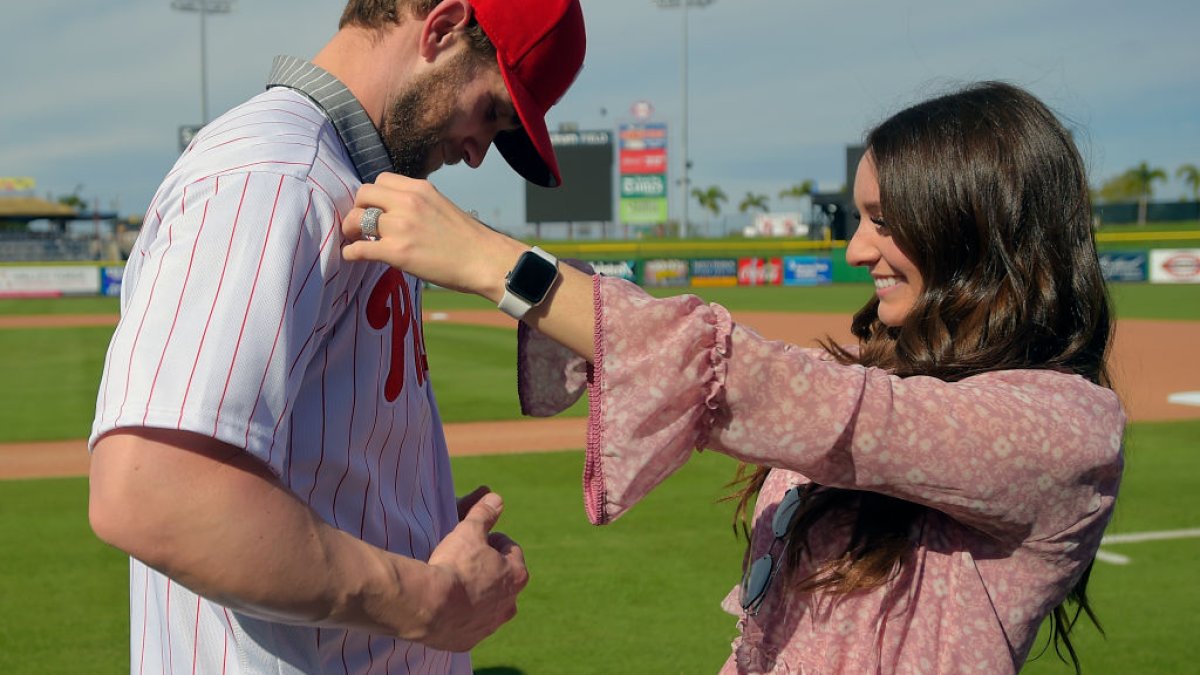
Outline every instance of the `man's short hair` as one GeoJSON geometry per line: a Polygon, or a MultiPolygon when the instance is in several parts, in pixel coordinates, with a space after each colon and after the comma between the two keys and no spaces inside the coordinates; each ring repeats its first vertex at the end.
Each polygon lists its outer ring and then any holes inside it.
{"type": "MultiPolygon", "coordinates": [[[[443,0],[349,0],[340,19],[339,28],[350,26],[381,30],[391,25],[400,23],[406,17],[422,19],[443,0]]],[[[473,17],[465,33],[470,47],[478,55],[495,57],[495,47],[473,17]]]]}

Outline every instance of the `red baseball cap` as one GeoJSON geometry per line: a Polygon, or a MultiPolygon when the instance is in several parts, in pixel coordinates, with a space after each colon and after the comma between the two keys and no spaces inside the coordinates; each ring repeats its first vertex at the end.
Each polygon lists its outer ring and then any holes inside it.
{"type": "Polygon", "coordinates": [[[510,166],[528,181],[544,187],[558,187],[562,180],[545,121],[546,111],[560,100],[575,79],[583,64],[586,44],[584,22],[579,0],[470,0],[478,23],[496,48],[499,68],[522,125],[521,129],[502,132],[495,138],[495,145],[510,166]]]}

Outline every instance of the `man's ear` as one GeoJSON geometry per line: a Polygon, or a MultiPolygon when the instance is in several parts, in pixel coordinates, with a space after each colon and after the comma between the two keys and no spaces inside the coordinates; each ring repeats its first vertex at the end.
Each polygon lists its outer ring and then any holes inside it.
{"type": "Polygon", "coordinates": [[[434,7],[424,19],[420,42],[420,56],[427,61],[433,61],[438,54],[452,47],[461,37],[462,32],[466,29],[473,15],[473,9],[468,0],[444,0],[434,7]]]}

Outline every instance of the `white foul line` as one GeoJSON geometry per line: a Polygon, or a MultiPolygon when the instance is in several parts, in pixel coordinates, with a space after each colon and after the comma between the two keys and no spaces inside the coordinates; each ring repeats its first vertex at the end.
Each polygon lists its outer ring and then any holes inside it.
{"type": "MultiPolygon", "coordinates": [[[[1108,535],[1102,538],[1101,545],[1110,544],[1135,543],[1148,541],[1169,540],[1187,538],[1200,538],[1200,527],[1191,529],[1134,533],[1108,535]]],[[[1127,556],[1102,550],[1097,550],[1096,559],[1110,564],[1123,565],[1129,564],[1132,560],[1127,556]]]]}
{"type": "Polygon", "coordinates": [[[1128,565],[1132,560],[1127,556],[1106,551],[1101,549],[1097,551],[1095,558],[1097,560],[1111,564],[1120,565],[1128,565]]]}
{"type": "Polygon", "coordinates": [[[1132,543],[1147,541],[1192,538],[1200,537],[1200,527],[1191,529],[1135,533],[1108,535],[1102,538],[1101,544],[1132,543]]]}
{"type": "Polygon", "coordinates": [[[1189,391],[1187,392],[1179,392],[1170,394],[1167,399],[1169,403],[1179,404],[1183,405],[1200,406],[1200,391],[1189,391]]]}

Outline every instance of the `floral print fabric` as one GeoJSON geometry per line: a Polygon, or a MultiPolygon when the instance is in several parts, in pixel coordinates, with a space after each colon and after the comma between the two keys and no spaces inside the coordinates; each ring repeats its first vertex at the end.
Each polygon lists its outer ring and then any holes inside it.
{"type": "MultiPolygon", "coordinates": [[[[660,301],[628,282],[596,276],[595,362],[587,372],[590,412],[584,482],[585,509],[594,524],[610,523],[686,462],[693,450],[706,448],[773,469],[756,502],[752,559],[771,545],[770,518],[787,488],[812,480],[826,486],[878,492],[928,507],[916,522],[901,573],[877,589],[838,597],[790,592],[787,579],[807,570],[786,570],[773,583],[758,615],[742,617],[736,586],[723,605],[738,615],[741,634],[722,673],[901,673],[1016,672],[1027,657],[1042,618],[1066,596],[1093,557],[1112,511],[1122,469],[1123,411],[1115,394],[1078,376],[1047,370],[998,371],[951,383],[928,377],[896,378],[883,370],[838,364],[819,351],[767,340],[735,322],[724,308],[687,295],[660,301]]],[[[543,371],[555,374],[541,385],[534,369],[521,359],[522,400],[563,402],[564,398],[534,393],[575,384],[579,363],[543,371]]],[[[811,533],[802,569],[844,552],[849,531],[833,523],[820,523],[811,533]]]]}

